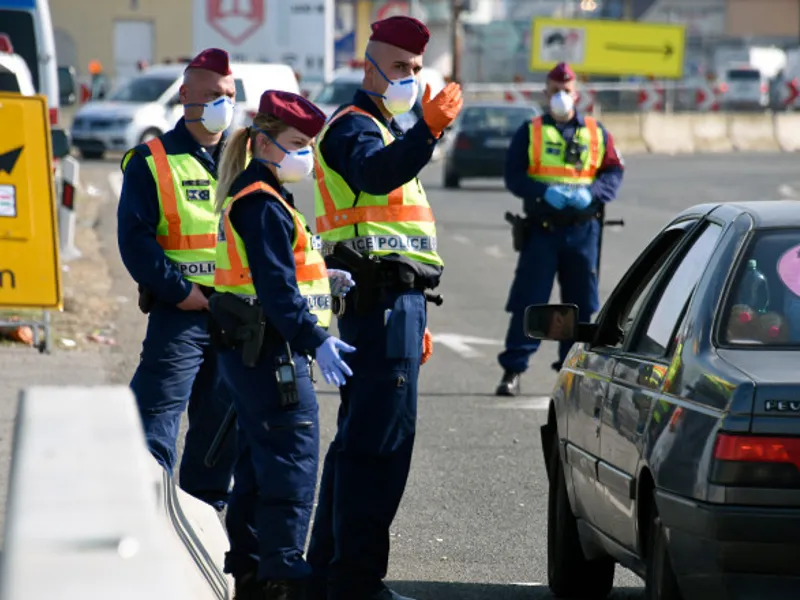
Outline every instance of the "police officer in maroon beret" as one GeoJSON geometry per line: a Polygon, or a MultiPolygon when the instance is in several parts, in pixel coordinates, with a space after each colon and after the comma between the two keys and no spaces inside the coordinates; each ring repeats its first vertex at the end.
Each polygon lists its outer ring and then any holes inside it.
{"type": "Polygon", "coordinates": [[[356,287],[337,323],[343,340],[358,348],[348,359],[354,374],[342,389],[338,431],[325,459],[318,507],[307,556],[316,580],[312,600],[388,600],[401,598],[383,584],[389,560],[389,530],[401,500],[410,468],[416,428],[417,390],[420,366],[430,354],[424,291],[438,286],[444,265],[438,253],[434,215],[417,175],[428,163],[442,134],[460,112],[463,103],[460,85],[451,83],[433,98],[430,89],[421,90],[418,76],[430,34],[426,26],[416,19],[399,15],[374,23],[367,47],[362,88],[332,116],[317,142],[316,212],[318,232],[327,246],[337,248],[328,265],[337,264],[344,247],[372,260],[362,261],[374,265],[378,275],[371,277],[366,269],[354,273],[356,287]],[[403,134],[394,118],[410,111],[421,95],[422,118],[403,134]]]}
{"type": "Polygon", "coordinates": [[[225,571],[235,576],[237,600],[305,600],[305,585],[311,571],[303,556],[312,510],[318,470],[319,439],[318,406],[310,374],[312,356],[327,382],[342,385],[352,372],[339,354],[355,350],[327,332],[331,317],[331,294],[342,296],[352,284],[348,273],[328,271],[317,238],[311,232],[285,185],[308,178],[314,165],[311,143],[325,123],[325,115],[314,104],[297,94],[272,90],[263,93],[252,125],[233,134],[223,154],[216,200],[221,215],[214,286],[219,294],[212,297],[211,308],[215,321],[225,330],[234,331],[237,324],[230,319],[245,307],[257,309],[266,326],[263,344],[254,363],[246,363],[242,349],[235,346],[221,350],[219,359],[221,375],[232,391],[238,422],[240,452],[226,519],[231,548],[226,557],[225,571]],[[248,150],[253,159],[247,164],[248,150]]]}
{"type": "Polygon", "coordinates": [[[148,326],[138,366],[130,385],[136,396],[149,449],[160,464],[172,474],[177,459],[176,442],[183,412],[188,408],[189,426],[180,467],[180,485],[184,490],[221,510],[227,500],[235,454],[235,441],[228,441],[213,469],[204,466],[204,457],[230,405],[230,399],[218,377],[216,350],[209,344],[207,298],[213,290],[217,222],[214,205],[218,161],[233,114],[235,87],[226,51],[213,48],[202,51],[187,65],[179,93],[185,114],[171,131],[143,142],[125,154],[121,164],[124,176],[118,208],[118,243],[122,261],[140,289],[140,307],[148,316],[148,326]]]}
{"type": "MultiPolygon", "coordinates": [[[[511,316],[504,351],[497,357],[504,372],[496,391],[498,396],[514,396],[520,392],[520,375],[527,370],[530,357],[538,349],[540,342],[526,337],[524,330],[524,311],[529,304],[548,303],[554,281],[558,275],[562,302],[578,305],[580,321],[587,323],[599,307],[597,269],[602,206],[615,198],[622,182],[624,167],[611,135],[592,117],[579,114],[574,106],[577,96],[575,72],[565,63],[560,63],[548,72],[545,93],[548,102],[547,113],[522,125],[513,138],[506,157],[505,181],[507,189],[522,200],[529,232],[521,250],[506,307],[511,316]]],[[[551,367],[558,372],[572,345],[572,342],[560,342],[558,360],[551,367]]]]}

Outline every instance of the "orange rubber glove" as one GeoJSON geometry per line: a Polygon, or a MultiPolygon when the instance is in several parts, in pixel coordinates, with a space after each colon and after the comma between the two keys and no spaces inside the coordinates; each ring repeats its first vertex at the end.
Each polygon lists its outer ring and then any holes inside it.
{"type": "Polygon", "coordinates": [[[428,361],[431,356],[433,352],[433,342],[432,335],[427,327],[425,328],[423,339],[423,345],[422,354],[421,365],[423,365],[428,361]]]}
{"type": "Polygon", "coordinates": [[[423,119],[435,137],[439,138],[444,130],[451,124],[458,115],[463,105],[462,91],[460,85],[451,82],[431,100],[431,85],[427,85],[422,101],[423,119]]]}

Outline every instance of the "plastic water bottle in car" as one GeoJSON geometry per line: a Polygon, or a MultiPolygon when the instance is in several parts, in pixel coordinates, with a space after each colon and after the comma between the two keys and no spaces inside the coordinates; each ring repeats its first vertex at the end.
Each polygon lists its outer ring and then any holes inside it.
{"type": "Polygon", "coordinates": [[[769,285],[767,279],[764,274],[759,271],[756,259],[750,259],[747,264],[746,270],[740,284],[738,304],[744,304],[750,307],[758,313],[765,313],[770,303],[769,290],[769,285]]]}

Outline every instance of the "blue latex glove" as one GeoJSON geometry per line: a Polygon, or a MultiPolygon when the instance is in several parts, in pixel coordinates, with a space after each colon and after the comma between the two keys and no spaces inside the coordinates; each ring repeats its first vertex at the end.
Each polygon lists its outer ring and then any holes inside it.
{"type": "Polygon", "coordinates": [[[350,273],[346,271],[335,269],[328,269],[329,281],[330,281],[331,293],[334,296],[344,296],[356,285],[350,273]]]}
{"type": "Polygon", "coordinates": [[[592,202],[592,194],[588,186],[578,186],[580,187],[573,188],[568,195],[567,206],[580,210],[586,209],[592,202]]]}
{"type": "Polygon", "coordinates": [[[563,209],[567,204],[569,198],[567,194],[568,190],[566,186],[550,185],[547,189],[544,195],[544,200],[554,208],[557,210],[563,209]]]}
{"type": "Polygon", "coordinates": [[[321,346],[316,349],[316,361],[327,383],[335,385],[339,387],[345,384],[345,376],[353,376],[352,371],[339,355],[339,351],[346,352],[352,352],[357,349],[332,336],[326,339],[321,346]]]}

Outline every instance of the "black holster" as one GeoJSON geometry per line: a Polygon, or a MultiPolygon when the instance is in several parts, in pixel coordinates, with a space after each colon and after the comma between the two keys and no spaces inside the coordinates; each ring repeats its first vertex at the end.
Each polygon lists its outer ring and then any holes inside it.
{"type": "Polygon", "coordinates": [[[368,314],[378,306],[384,296],[390,291],[398,291],[414,289],[423,289],[412,267],[400,261],[383,260],[379,257],[363,255],[346,245],[338,242],[333,249],[333,257],[343,264],[345,268],[351,272],[357,285],[347,294],[347,306],[353,306],[355,313],[361,316],[368,314]]]}
{"type": "Polygon", "coordinates": [[[511,226],[512,240],[512,244],[514,251],[519,252],[522,250],[527,240],[530,233],[530,229],[531,225],[530,221],[523,216],[513,214],[510,212],[505,212],[505,219],[511,226]]]}
{"type": "Polygon", "coordinates": [[[242,360],[244,365],[251,368],[255,366],[258,361],[265,341],[266,325],[266,319],[260,306],[250,304],[232,293],[213,294],[208,301],[212,319],[210,335],[213,343],[218,347],[240,349],[242,354],[242,360]]]}
{"type": "Polygon", "coordinates": [[[143,314],[149,314],[156,303],[156,298],[153,293],[142,285],[138,285],[138,307],[143,314]]]}

